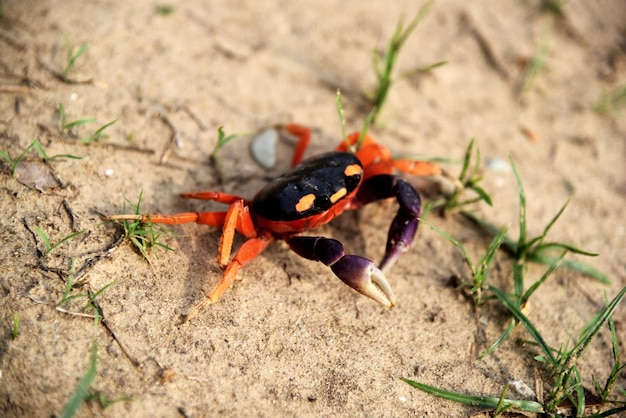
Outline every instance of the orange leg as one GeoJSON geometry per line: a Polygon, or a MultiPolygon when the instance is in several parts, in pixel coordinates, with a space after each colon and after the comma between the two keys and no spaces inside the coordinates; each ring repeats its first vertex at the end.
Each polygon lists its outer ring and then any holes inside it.
{"type": "Polygon", "coordinates": [[[248,205],[246,205],[244,201],[240,199],[232,204],[225,216],[223,224],[223,231],[220,240],[218,254],[218,264],[223,268],[227,266],[230,258],[235,231],[239,232],[247,238],[256,238],[257,234],[256,229],[251,218],[248,205]]]}
{"type": "Polygon", "coordinates": [[[398,170],[405,173],[420,176],[434,176],[441,175],[443,170],[438,164],[430,162],[414,160],[410,159],[399,159],[393,161],[393,167],[398,170]]]}
{"type": "MultiPolygon", "coordinates": [[[[108,216],[106,219],[111,220],[118,220],[139,221],[143,223],[151,222],[156,224],[179,225],[177,224],[195,223],[221,227],[224,223],[226,218],[227,212],[221,211],[219,212],[187,212],[170,215],[159,214],[139,215],[129,214],[108,216]]],[[[232,204],[237,201],[242,201],[245,206],[248,202],[244,199],[235,195],[219,192],[208,191],[202,192],[181,193],[182,197],[189,198],[207,200],[213,200],[221,203],[232,204]]]]}
{"type": "Polygon", "coordinates": [[[248,205],[241,198],[232,204],[225,216],[223,231],[220,241],[218,255],[218,262],[221,267],[225,269],[222,279],[218,282],[207,296],[207,298],[192,308],[187,316],[186,322],[198,315],[199,312],[207,306],[215,303],[232,284],[236,278],[239,269],[260,254],[274,239],[270,233],[266,233],[258,234],[251,218],[248,205]],[[243,243],[229,264],[235,231],[239,232],[249,239],[243,243]]]}
{"type": "MultiPolygon", "coordinates": [[[[353,132],[347,136],[345,140],[344,140],[336,147],[335,151],[348,151],[350,147],[354,146],[358,143],[361,133],[359,132],[353,132]]],[[[359,145],[357,152],[361,150],[365,147],[373,144],[379,146],[384,147],[376,142],[371,136],[365,134],[365,136],[359,145]]]]}
{"type": "Polygon", "coordinates": [[[268,234],[264,234],[257,237],[251,238],[244,242],[235,255],[233,259],[228,265],[225,270],[221,280],[216,284],[206,298],[191,309],[185,319],[186,322],[194,318],[206,307],[217,302],[224,293],[234,282],[237,276],[238,271],[261,253],[274,240],[272,236],[268,234]]]}
{"type": "Polygon", "coordinates": [[[187,212],[172,215],[154,214],[139,215],[131,214],[111,215],[104,218],[105,220],[126,221],[139,221],[142,223],[149,223],[173,225],[191,223],[204,224],[214,226],[222,226],[227,212],[187,212]]]}
{"type": "Polygon", "coordinates": [[[310,129],[301,125],[295,124],[290,124],[283,126],[283,129],[292,134],[298,137],[298,142],[295,148],[292,160],[291,166],[294,167],[300,163],[302,159],[310,141],[311,137],[311,133],[310,129]]]}
{"type": "Polygon", "coordinates": [[[186,198],[204,200],[213,200],[222,203],[227,204],[231,204],[239,200],[246,200],[236,195],[213,191],[206,191],[204,192],[192,192],[182,193],[180,197],[186,198]]]}

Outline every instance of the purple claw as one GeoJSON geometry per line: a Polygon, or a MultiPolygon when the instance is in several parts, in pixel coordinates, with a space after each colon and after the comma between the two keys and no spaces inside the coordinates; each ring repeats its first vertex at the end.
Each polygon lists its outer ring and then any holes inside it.
{"type": "Polygon", "coordinates": [[[331,266],[332,271],[346,284],[362,294],[389,308],[395,307],[395,298],[388,282],[382,271],[371,261],[363,257],[354,255],[346,255],[331,266]]]}
{"type": "Polygon", "coordinates": [[[294,252],[305,258],[321,262],[331,267],[332,271],[346,284],[362,294],[389,308],[395,307],[395,299],[390,286],[381,270],[369,259],[355,255],[345,255],[343,245],[339,241],[322,237],[310,237],[294,236],[285,240],[294,252]]]}
{"type": "Polygon", "coordinates": [[[363,183],[358,192],[357,198],[360,204],[364,205],[377,200],[395,197],[399,205],[399,209],[390,226],[385,255],[379,266],[382,271],[387,271],[402,254],[408,250],[415,237],[418,227],[421,208],[421,199],[419,193],[407,182],[393,175],[384,174],[371,177],[363,183]]]}
{"type": "Polygon", "coordinates": [[[404,253],[409,250],[410,245],[416,234],[419,222],[417,218],[401,219],[401,214],[398,214],[394,220],[389,232],[389,236],[386,248],[386,252],[379,266],[382,271],[385,271],[394,264],[399,257],[404,253]]]}

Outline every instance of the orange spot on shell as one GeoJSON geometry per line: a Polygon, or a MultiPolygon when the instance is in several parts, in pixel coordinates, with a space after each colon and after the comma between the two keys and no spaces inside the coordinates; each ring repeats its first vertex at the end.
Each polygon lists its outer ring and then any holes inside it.
{"type": "Polygon", "coordinates": [[[352,165],[347,166],[344,171],[344,174],[349,177],[356,175],[360,175],[362,172],[362,168],[360,165],[356,164],[352,164],[352,165]]]}
{"type": "Polygon", "coordinates": [[[303,212],[309,209],[313,206],[316,196],[313,194],[308,194],[300,198],[300,200],[296,203],[295,207],[298,212],[303,212]]]}
{"type": "Polygon", "coordinates": [[[330,196],[330,200],[333,204],[337,202],[337,201],[347,195],[347,190],[346,188],[342,188],[330,196]]]}

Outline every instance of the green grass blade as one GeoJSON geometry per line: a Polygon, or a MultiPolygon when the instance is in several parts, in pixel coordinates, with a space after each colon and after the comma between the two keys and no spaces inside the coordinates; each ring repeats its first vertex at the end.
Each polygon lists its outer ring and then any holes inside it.
{"type": "Polygon", "coordinates": [[[56,244],[49,248],[48,254],[58,247],[69,240],[77,236],[82,234],[85,231],[79,231],[74,233],[73,233],[65,237],[60,241],[56,244]]]}
{"type": "Polygon", "coordinates": [[[104,136],[103,132],[109,127],[118,121],[118,119],[115,119],[105,124],[95,131],[91,136],[81,139],[80,143],[85,144],[89,144],[92,142],[97,141],[104,138],[104,136]]]}
{"type": "Polygon", "coordinates": [[[478,186],[472,184],[471,189],[478,194],[481,200],[485,201],[488,205],[493,207],[493,202],[489,194],[482,188],[478,186]]]}
{"type": "Polygon", "coordinates": [[[361,130],[359,136],[356,149],[357,149],[357,152],[361,147],[363,142],[368,132],[370,126],[375,116],[376,112],[373,108],[365,119],[361,130]]]}
{"type": "Polygon", "coordinates": [[[14,178],[16,176],[17,168],[19,164],[26,155],[29,150],[37,143],[38,145],[39,141],[38,140],[34,140],[18,157],[14,162],[13,168],[12,175],[14,178]]]}
{"type": "Polygon", "coordinates": [[[579,357],[586,348],[592,339],[600,330],[609,319],[626,293],[626,287],[624,287],[618,294],[604,309],[598,316],[593,318],[591,322],[586,326],[586,330],[572,350],[572,356],[579,357]]]}
{"type": "Polygon", "coordinates": [[[61,103],[58,104],[59,110],[61,126],[60,124],[60,130],[63,131],[67,119],[66,118],[66,113],[64,107],[65,106],[61,103]]]}
{"type": "Polygon", "coordinates": [[[72,289],[74,283],[74,279],[76,262],[75,258],[71,258],[70,265],[70,269],[61,301],[57,302],[56,308],[61,306],[71,299],[69,295],[72,289]]]}
{"type": "MultiPolygon", "coordinates": [[[[403,45],[422,19],[424,18],[434,3],[434,0],[430,0],[425,4],[421,7],[417,15],[413,20],[408,26],[404,33],[401,33],[397,40],[397,41],[400,46],[403,45]]],[[[399,24],[399,31],[401,31],[401,27],[399,24]]]]}
{"type": "Polygon", "coordinates": [[[626,363],[621,363],[621,357],[619,345],[619,341],[618,339],[613,318],[612,316],[608,318],[608,323],[611,335],[613,358],[614,363],[610,373],[606,380],[604,387],[597,392],[605,402],[606,401],[622,370],[626,367],[626,363]]]}
{"type": "Polygon", "coordinates": [[[210,155],[210,159],[217,173],[220,184],[224,184],[225,180],[225,176],[222,169],[221,161],[218,155],[219,150],[223,147],[229,142],[239,136],[238,134],[232,134],[227,136],[224,131],[224,127],[220,126],[218,129],[218,139],[210,155]]]}
{"type": "Polygon", "coordinates": [[[510,156],[509,160],[514,173],[515,178],[518,186],[519,200],[519,229],[520,229],[518,241],[516,254],[515,255],[518,260],[522,258],[525,254],[527,247],[526,238],[527,232],[526,209],[526,198],[522,182],[519,174],[514,163],[512,158],[510,156]]]}
{"type": "Polygon", "coordinates": [[[516,408],[524,411],[536,413],[543,413],[543,406],[537,402],[532,401],[520,400],[502,399],[497,397],[493,397],[466,395],[441,389],[405,378],[400,378],[401,380],[410,385],[425,392],[439,397],[445,399],[471,406],[486,408],[491,408],[495,409],[499,405],[509,408],[516,408]]]}
{"type": "Polygon", "coordinates": [[[76,62],[88,49],[88,43],[82,43],[76,52],[74,52],[74,49],[69,42],[65,36],[65,44],[67,55],[67,61],[66,66],[63,72],[63,74],[65,77],[74,66],[76,62]]]}
{"type": "Polygon", "coordinates": [[[96,118],[81,118],[83,119],[79,119],[65,123],[62,130],[64,131],[70,129],[74,127],[96,122],[96,118]]]}
{"type": "Polygon", "coordinates": [[[88,394],[89,389],[96,375],[97,353],[97,343],[94,341],[91,346],[89,363],[87,372],[84,375],[79,382],[72,396],[64,408],[61,414],[61,418],[69,418],[74,416],[81,405],[84,401],[88,394]]]}
{"type": "Polygon", "coordinates": [[[111,286],[115,283],[113,282],[107,284],[97,291],[91,295],[90,294],[90,299],[92,302],[105,291],[111,286]]]}
{"type": "Polygon", "coordinates": [[[31,145],[33,149],[35,149],[40,155],[44,161],[44,162],[48,162],[49,158],[43,147],[39,141],[35,140],[31,145]]]}
{"type": "Polygon", "coordinates": [[[424,220],[420,217],[420,222],[424,224],[448,240],[459,249],[462,253],[465,261],[472,273],[472,275],[476,275],[476,270],[474,265],[466,250],[462,244],[457,240],[448,234],[424,220]]]}
{"type": "Polygon", "coordinates": [[[51,250],[51,246],[50,241],[48,237],[43,230],[37,226],[33,228],[36,234],[40,237],[44,244],[45,250],[44,256],[45,255],[47,255],[51,250]]]}
{"type": "MultiPolygon", "coordinates": [[[[477,225],[489,234],[494,236],[500,233],[501,229],[490,223],[484,220],[477,217],[474,213],[467,211],[461,211],[460,214],[473,223],[477,225]]],[[[503,240],[501,245],[506,251],[512,255],[517,252],[517,243],[515,242],[507,236],[503,240]]]]}
{"type": "Polygon", "coordinates": [[[552,351],[534,325],[521,311],[519,307],[515,303],[511,302],[507,296],[499,289],[489,285],[489,290],[494,293],[511,313],[516,320],[522,323],[532,337],[537,343],[549,360],[552,366],[556,367],[558,363],[552,351]]]}
{"type": "Polygon", "coordinates": [[[4,159],[9,165],[12,172],[15,165],[15,163],[9,155],[4,150],[0,150],[0,158],[4,159]]]}
{"type": "Polygon", "coordinates": [[[19,316],[17,312],[13,312],[12,315],[11,339],[14,340],[19,336],[20,330],[20,323],[19,316]]]}
{"type": "Polygon", "coordinates": [[[522,296],[522,301],[527,301],[531,296],[538,288],[542,284],[543,284],[548,277],[560,266],[563,261],[567,251],[564,251],[554,262],[550,264],[550,266],[540,279],[533,284],[522,296]]]}
{"type": "Polygon", "coordinates": [[[48,156],[45,150],[41,144],[38,140],[35,140],[31,145],[31,147],[37,151],[40,155],[44,161],[46,163],[47,163],[58,158],[83,159],[80,157],[68,154],[61,154],[52,156],[48,156]]]}
{"type": "Polygon", "coordinates": [[[572,366],[572,378],[574,382],[574,391],[577,397],[574,399],[577,410],[577,417],[582,417],[584,413],[586,403],[584,391],[580,374],[576,366],[572,366]]]}
{"type": "Polygon", "coordinates": [[[473,147],[475,140],[476,139],[472,138],[467,146],[463,161],[463,163],[460,174],[459,175],[459,181],[463,184],[465,184],[467,172],[469,168],[470,163],[473,149],[473,147]]]}
{"type": "Polygon", "coordinates": [[[406,78],[421,74],[423,74],[440,67],[448,64],[448,61],[442,61],[423,67],[422,67],[407,71],[403,73],[398,76],[398,79],[406,78]]]}
{"type": "Polygon", "coordinates": [[[507,227],[494,237],[487,251],[483,257],[482,257],[477,266],[476,277],[476,289],[472,289],[472,291],[475,291],[482,286],[487,276],[492,262],[498,249],[506,236],[508,231],[508,227],[507,227]]]}
{"type": "MultiPolygon", "coordinates": [[[[610,284],[609,278],[598,270],[584,263],[572,260],[566,259],[562,263],[563,267],[571,270],[578,271],[595,279],[605,284],[610,284]]],[[[460,211],[461,215],[491,235],[495,235],[499,233],[501,229],[486,221],[477,217],[474,213],[466,211],[460,211]]],[[[532,252],[527,255],[527,261],[539,264],[551,265],[559,258],[545,254],[545,252],[532,252]]],[[[501,248],[511,255],[515,255],[517,252],[518,244],[506,236],[502,243],[501,248]]],[[[592,253],[588,253],[572,246],[566,248],[579,252],[584,255],[595,255],[592,253]]],[[[563,246],[564,244],[559,244],[563,246]]]]}
{"type": "Polygon", "coordinates": [[[603,91],[600,96],[600,97],[594,106],[594,110],[598,113],[612,116],[616,116],[617,111],[625,106],[626,106],[626,84],[622,84],[611,91],[603,91]]]}
{"type": "MultiPolygon", "coordinates": [[[[596,269],[584,263],[575,260],[565,259],[562,263],[563,267],[571,270],[578,271],[599,281],[604,284],[610,284],[611,282],[608,277],[596,269]]],[[[557,257],[534,253],[530,253],[527,260],[538,264],[551,265],[559,258],[557,257]]]]}
{"type": "Polygon", "coordinates": [[[626,411],[626,406],[621,406],[619,407],[610,409],[593,415],[594,418],[599,418],[613,416],[619,416],[620,413],[626,411]]]}
{"type": "Polygon", "coordinates": [[[566,250],[573,253],[593,257],[597,256],[600,254],[588,252],[580,249],[569,244],[554,242],[547,242],[549,243],[544,243],[537,247],[537,248],[532,251],[540,253],[553,249],[561,249],[566,250]]]}
{"type": "Polygon", "coordinates": [[[516,260],[513,264],[513,276],[514,294],[515,298],[513,300],[517,307],[521,307],[522,301],[522,297],[524,290],[524,279],[527,269],[527,264],[516,260]]]}
{"type": "Polygon", "coordinates": [[[342,135],[342,139],[347,145],[349,150],[353,146],[347,142],[347,138],[346,123],[345,114],[340,89],[337,89],[336,94],[336,106],[340,122],[342,135]]]}
{"type": "Polygon", "coordinates": [[[486,350],[478,357],[478,360],[481,360],[488,355],[489,355],[495,351],[499,345],[503,343],[509,336],[513,331],[517,325],[517,322],[514,320],[512,320],[507,327],[501,336],[486,350]]]}
{"type": "Polygon", "coordinates": [[[547,225],[544,229],[543,233],[539,236],[529,241],[528,246],[529,247],[537,243],[540,245],[543,240],[547,235],[549,231],[559,218],[568,206],[570,202],[570,199],[568,199],[558,212],[547,225]]]}

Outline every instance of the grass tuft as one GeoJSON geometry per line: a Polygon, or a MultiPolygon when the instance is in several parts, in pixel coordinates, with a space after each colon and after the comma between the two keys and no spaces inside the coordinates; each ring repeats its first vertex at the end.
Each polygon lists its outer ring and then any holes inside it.
{"type": "MultiPolygon", "coordinates": [[[[71,121],[67,121],[66,113],[63,104],[59,103],[60,125],[60,133],[70,132],[71,129],[78,126],[94,123],[98,120],[94,118],[82,118],[71,121]]],[[[106,123],[100,127],[92,134],[80,140],[80,143],[85,144],[89,144],[107,138],[107,136],[104,131],[118,121],[118,118],[106,123]]]]}
{"type": "Polygon", "coordinates": [[[229,142],[239,136],[238,134],[234,134],[226,135],[224,132],[223,126],[218,127],[218,139],[213,150],[210,155],[210,160],[215,169],[217,173],[220,184],[223,185],[225,181],[225,176],[222,169],[221,162],[218,156],[218,152],[229,142]]]}
{"type": "Polygon", "coordinates": [[[90,387],[96,376],[97,355],[98,351],[97,343],[93,341],[90,351],[89,362],[87,371],[78,384],[73,394],[61,413],[60,418],[70,418],[74,416],[80,407],[85,401],[87,399],[90,387]]]}
{"type": "Polygon", "coordinates": [[[495,409],[499,405],[517,409],[529,412],[539,413],[543,413],[543,407],[540,403],[532,401],[504,399],[503,398],[471,395],[468,395],[442,389],[405,378],[399,378],[404,382],[429,394],[437,396],[444,399],[450,400],[470,406],[485,408],[491,408],[495,409]]]}
{"type": "Polygon", "coordinates": [[[483,201],[490,206],[494,205],[491,197],[480,185],[483,179],[483,171],[481,167],[481,156],[479,147],[474,150],[474,139],[472,139],[467,146],[464,156],[461,171],[458,178],[457,185],[453,193],[442,202],[437,202],[432,206],[442,206],[443,216],[447,216],[463,208],[478,202],[483,201]],[[465,194],[468,190],[473,192],[475,196],[468,198],[464,198],[465,194]]]}
{"type": "MultiPolygon", "coordinates": [[[[163,243],[159,242],[159,238],[164,234],[169,235],[175,235],[173,231],[161,225],[152,224],[148,216],[147,222],[143,222],[139,219],[135,220],[121,220],[126,236],[139,251],[145,259],[149,262],[149,249],[156,257],[159,249],[164,249],[170,251],[175,251],[163,243]]],[[[136,204],[132,203],[128,198],[125,202],[122,213],[126,213],[126,203],[131,206],[133,214],[140,216],[140,208],[143,194],[143,190],[141,190],[136,204]]]]}
{"type": "Polygon", "coordinates": [[[19,316],[17,312],[13,312],[11,317],[12,321],[11,332],[11,339],[14,340],[19,336],[20,330],[20,323],[19,316]]]}
{"type": "Polygon", "coordinates": [[[66,51],[66,63],[65,67],[63,71],[63,77],[66,78],[75,65],[77,60],[88,50],[88,43],[83,43],[77,47],[75,47],[71,44],[66,36],[64,36],[64,43],[66,51]]]}
{"type": "Polygon", "coordinates": [[[42,229],[37,226],[33,227],[35,233],[40,237],[44,245],[43,257],[47,257],[50,253],[64,243],[82,234],[85,231],[79,231],[71,234],[63,238],[56,244],[52,245],[47,235],[42,229]]]}
{"type": "MultiPolygon", "coordinates": [[[[372,103],[371,123],[376,123],[377,117],[385,102],[392,84],[397,80],[393,78],[393,71],[400,51],[409,37],[429,11],[435,0],[430,0],[423,5],[413,20],[404,28],[404,20],[400,19],[384,53],[377,50],[373,50],[373,64],[377,80],[377,86],[373,94],[369,98],[372,103]]],[[[446,62],[439,62],[428,66],[408,71],[397,77],[399,79],[427,72],[440,66],[446,64],[446,62]]]]}
{"type": "Polygon", "coordinates": [[[20,163],[26,156],[28,152],[32,149],[36,150],[40,155],[46,164],[56,159],[62,158],[77,159],[81,159],[83,158],[78,156],[67,154],[61,154],[52,156],[48,156],[45,150],[39,141],[36,139],[14,160],[10,157],[6,151],[0,149],[0,158],[4,159],[9,165],[12,176],[14,177],[16,176],[18,167],[20,163]]]}
{"type": "Polygon", "coordinates": [[[598,114],[609,115],[615,117],[619,110],[626,108],[626,84],[623,84],[609,91],[605,91],[601,93],[600,97],[594,107],[594,109],[598,114]]]}
{"type": "MultiPolygon", "coordinates": [[[[519,201],[519,236],[516,242],[507,236],[508,228],[500,230],[482,221],[477,222],[480,226],[487,224],[494,237],[484,256],[475,264],[461,243],[444,232],[426,223],[431,228],[446,238],[461,251],[473,278],[460,285],[475,297],[475,304],[479,306],[488,301],[498,300],[511,315],[512,319],[501,335],[478,359],[490,354],[507,339],[518,325],[523,326],[540,352],[534,359],[543,364],[553,378],[552,387],[542,403],[505,399],[508,386],[503,389],[500,398],[468,395],[447,391],[407,379],[401,379],[407,383],[428,393],[468,405],[492,408],[496,416],[512,410],[547,414],[551,416],[562,415],[564,410],[562,406],[567,402],[573,404],[578,417],[586,413],[587,396],[583,384],[583,379],[577,367],[577,362],[601,328],[608,324],[610,330],[613,350],[613,366],[603,386],[593,377],[594,386],[605,407],[609,404],[609,397],[615,387],[619,374],[626,366],[621,362],[617,336],[612,315],[626,293],[626,288],[622,289],[606,306],[603,310],[586,324],[575,343],[568,341],[557,349],[550,346],[534,324],[523,311],[532,295],[552,274],[557,268],[566,263],[565,256],[571,252],[591,256],[596,255],[567,244],[545,241],[548,233],[567,207],[568,201],[548,223],[540,235],[529,239],[527,232],[526,197],[519,174],[512,160],[510,160],[518,187],[519,201]],[[495,255],[499,247],[505,248],[512,255],[513,271],[513,291],[509,293],[485,282],[495,255]],[[549,264],[547,271],[526,290],[524,285],[528,262],[538,261],[549,264]],[[555,250],[561,251],[559,256],[546,255],[555,250]]],[[[624,401],[619,401],[620,406],[605,410],[597,416],[611,416],[625,411],[624,401]]],[[[470,143],[460,178],[466,178],[471,144],[470,143]]],[[[622,388],[618,388],[625,398],[626,392],[622,388]]],[[[583,273],[587,270],[577,269],[583,273]]]]}

